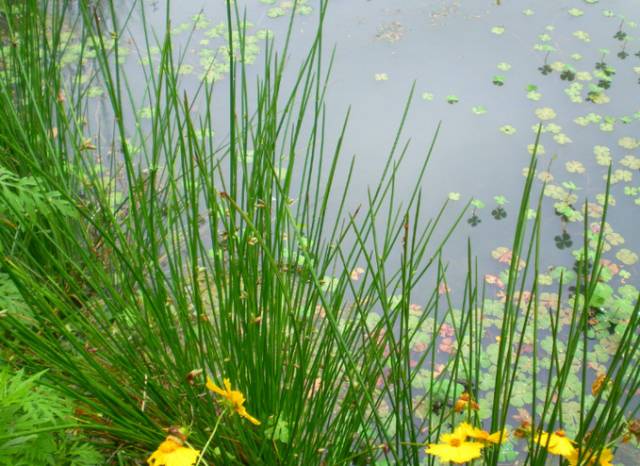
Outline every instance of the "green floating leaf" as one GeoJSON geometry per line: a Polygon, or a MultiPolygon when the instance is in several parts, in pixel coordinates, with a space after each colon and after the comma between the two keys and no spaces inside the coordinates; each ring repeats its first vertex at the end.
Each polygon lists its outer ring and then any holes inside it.
{"type": "Polygon", "coordinates": [[[387,74],[388,73],[377,73],[374,75],[374,79],[377,81],[387,81],[389,78],[387,74]]]}
{"type": "Polygon", "coordinates": [[[629,150],[632,150],[638,147],[640,147],[640,139],[634,139],[636,138],[625,136],[627,137],[623,137],[618,140],[618,144],[619,146],[629,150]]]}
{"type": "Polygon", "coordinates": [[[587,43],[591,42],[591,40],[590,36],[587,32],[580,30],[573,32],[573,36],[582,41],[587,43]]]}
{"type": "Polygon", "coordinates": [[[568,10],[569,15],[576,17],[582,16],[584,13],[585,12],[575,7],[568,10]]]}
{"type": "Polygon", "coordinates": [[[450,104],[454,104],[459,102],[459,98],[455,95],[448,95],[446,98],[447,102],[450,104]]]}
{"type": "Polygon", "coordinates": [[[528,8],[522,11],[523,15],[527,16],[531,16],[535,14],[534,10],[528,8]]]}
{"type": "Polygon", "coordinates": [[[487,111],[485,107],[481,105],[477,106],[472,107],[472,112],[477,115],[481,115],[486,113],[487,111]]]}
{"type": "Polygon", "coordinates": [[[638,262],[638,254],[626,248],[621,248],[616,254],[616,258],[626,265],[632,265],[638,262]]]}
{"type": "Polygon", "coordinates": [[[495,26],[491,28],[491,32],[494,34],[498,35],[502,35],[505,31],[505,28],[502,26],[495,26]]]}
{"type": "Polygon", "coordinates": [[[434,95],[432,93],[428,92],[424,92],[421,94],[421,98],[426,101],[431,101],[434,99],[434,95]]]}
{"type": "Polygon", "coordinates": [[[557,116],[555,112],[552,108],[548,107],[543,107],[535,110],[535,114],[539,119],[544,121],[547,120],[553,119],[557,116]]]}
{"type": "Polygon", "coordinates": [[[499,128],[501,132],[508,135],[512,135],[516,133],[516,128],[510,125],[504,125],[499,128]]]}
{"type": "Polygon", "coordinates": [[[500,62],[497,66],[498,69],[505,72],[510,70],[511,69],[511,65],[508,63],[504,62],[500,62]]]}

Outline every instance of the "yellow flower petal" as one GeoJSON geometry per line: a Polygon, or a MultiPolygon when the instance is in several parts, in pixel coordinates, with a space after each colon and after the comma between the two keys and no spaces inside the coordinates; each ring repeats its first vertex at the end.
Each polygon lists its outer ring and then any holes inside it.
{"type": "Polygon", "coordinates": [[[211,391],[217,394],[222,396],[226,396],[226,392],[219,387],[208,377],[207,378],[206,387],[211,391]]]}
{"type": "Polygon", "coordinates": [[[192,448],[183,446],[179,441],[172,436],[169,436],[159,445],[157,450],[147,459],[147,464],[150,466],[194,466],[201,452],[192,448]]]}
{"type": "Polygon", "coordinates": [[[481,452],[484,445],[480,443],[472,442],[461,442],[457,447],[449,444],[429,444],[425,451],[425,453],[437,456],[441,462],[451,462],[459,464],[462,464],[482,456],[481,452]]]}

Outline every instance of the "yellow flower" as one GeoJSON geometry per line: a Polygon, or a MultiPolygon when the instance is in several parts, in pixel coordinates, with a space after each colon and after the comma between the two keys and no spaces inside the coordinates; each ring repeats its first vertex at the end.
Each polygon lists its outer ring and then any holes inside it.
{"type": "Polygon", "coordinates": [[[466,423],[461,423],[451,434],[443,434],[440,438],[440,444],[428,444],[425,453],[437,456],[441,462],[451,462],[461,464],[482,456],[481,452],[484,444],[477,442],[470,442],[466,441],[469,432],[472,427],[466,423]]]}
{"type": "Polygon", "coordinates": [[[206,387],[210,390],[226,399],[227,401],[235,412],[242,417],[248,420],[255,425],[261,425],[260,421],[250,415],[244,406],[245,399],[243,394],[237,390],[232,390],[230,382],[227,378],[223,379],[224,389],[223,389],[218,386],[209,378],[207,378],[206,387]]]}
{"type": "Polygon", "coordinates": [[[191,466],[195,465],[200,453],[199,451],[189,447],[185,447],[183,441],[180,437],[173,435],[169,435],[158,447],[156,451],[147,459],[148,466],[191,466]]]}
{"type": "Polygon", "coordinates": [[[597,465],[600,466],[613,466],[611,462],[614,456],[610,448],[604,448],[600,454],[599,459],[597,453],[592,453],[588,451],[583,451],[581,457],[581,463],[577,462],[579,461],[578,449],[575,449],[573,454],[568,458],[570,466],[586,465],[593,466],[597,465]],[[586,457],[590,459],[586,463],[585,461],[586,457]]]}
{"type": "Polygon", "coordinates": [[[478,440],[485,442],[494,444],[503,443],[508,437],[508,433],[505,428],[502,432],[502,439],[501,436],[501,432],[490,433],[481,429],[470,426],[467,435],[472,438],[478,440]]]}
{"type": "Polygon", "coordinates": [[[545,446],[550,453],[561,456],[568,459],[575,454],[576,450],[574,446],[574,442],[565,435],[564,431],[559,430],[549,435],[547,432],[541,432],[537,438],[533,440],[544,448],[545,446]]]}

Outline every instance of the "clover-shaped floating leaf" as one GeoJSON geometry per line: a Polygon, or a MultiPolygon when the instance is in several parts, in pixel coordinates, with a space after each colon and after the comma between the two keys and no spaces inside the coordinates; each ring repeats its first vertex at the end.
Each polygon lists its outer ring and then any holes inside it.
{"type": "Polygon", "coordinates": [[[481,105],[477,106],[472,107],[472,112],[477,115],[481,115],[486,113],[487,111],[485,107],[481,105]]]}
{"type": "Polygon", "coordinates": [[[485,207],[485,203],[482,200],[478,199],[473,199],[470,204],[476,209],[482,209],[485,207]]]}
{"type": "Polygon", "coordinates": [[[582,41],[587,43],[591,42],[591,40],[590,36],[587,32],[580,30],[573,32],[573,36],[582,41]]]}
{"type": "Polygon", "coordinates": [[[522,11],[523,15],[527,16],[531,16],[535,14],[534,10],[528,8],[522,11]]]}
{"type": "Polygon", "coordinates": [[[507,216],[506,210],[502,207],[500,206],[498,207],[497,207],[491,211],[491,215],[495,218],[493,219],[500,220],[506,218],[507,216]]]}
{"type": "Polygon", "coordinates": [[[459,98],[455,95],[448,95],[446,98],[447,102],[450,104],[455,104],[459,102],[459,98]]]}
{"type": "Polygon", "coordinates": [[[494,196],[494,201],[500,206],[504,206],[508,201],[505,196],[501,195],[498,195],[494,196]]]}
{"type": "Polygon", "coordinates": [[[482,221],[478,215],[474,213],[472,216],[467,219],[467,223],[471,225],[469,226],[475,227],[482,222],[482,221]]]}
{"type": "Polygon", "coordinates": [[[492,83],[497,86],[503,86],[505,81],[505,77],[501,75],[494,75],[492,79],[492,83]]]}
{"type": "Polygon", "coordinates": [[[508,135],[512,135],[516,133],[516,128],[510,125],[504,125],[500,127],[500,131],[508,135]]]}
{"type": "Polygon", "coordinates": [[[570,191],[576,191],[581,189],[575,183],[571,181],[563,181],[562,184],[562,186],[566,189],[570,191]]]}
{"type": "Polygon", "coordinates": [[[556,115],[555,111],[551,108],[547,107],[543,107],[535,110],[535,114],[539,119],[544,121],[553,119],[557,116],[556,115]]]}
{"type": "Polygon", "coordinates": [[[535,149],[536,156],[537,155],[544,155],[546,152],[544,147],[542,144],[538,144],[536,148],[536,144],[528,144],[527,149],[529,153],[529,154],[533,155],[535,149]]]}
{"type": "Polygon", "coordinates": [[[555,134],[553,138],[558,144],[563,145],[571,143],[572,141],[568,136],[563,133],[558,133],[560,134],[555,134]]]}
{"type": "Polygon", "coordinates": [[[621,164],[631,170],[640,170],[640,158],[637,157],[629,154],[630,155],[626,155],[620,160],[620,164],[621,164]]]}
{"type": "Polygon", "coordinates": [[[428,92],[424,92],[421,94],[421,98],[426,101],[432,101],[434,97],[434,96],[432,93],[428,92]]]}
{"type": "Polygon", "coordinates": [[[616,258],[626,265],[632,265],[638,262],[639,257],[637,253],[625,248],[621,248],[616,254],[616,258]]]}
{"type": "Polygon", "coordinates": [[[566,248],[570,248],[573,244],[571,237],[566,231],[563,231],[561,235],[554,236],[554,240],[557,248],[561,250],[566,248]]]}
{"type": "Polygon", "coordinates": [[[636,138],[625,136],[627,137],[623,137],[618,140],[618,144],[619,146],[629,150],[632,150],[638,147],[640,147],[640,139],[634,139],[636,138]]]}
{"type": "Polygon", "coordinates": [[[504,34],[505,30],[506,29],[502,26],[495,26],[491,28],[491,31],[493,34],[500,35],[504,34]]]}
{"type": "Polygon", "coordinates": [[[547,75],[551,73],[552,73],[553,69],[549,64],[545,64],[538,68],[538,69],[543,75],[547,75]]]}
{"type": "Polygon", "coordinates": [[[498,62],[497,68],[502,71],[508,71],[511,69],[511,65],[508,63],[504,62],[500,62],[499,64],[498,62]]]}
{"type": "MultiPolygon", "coordinates": [[[[602,206],[604,206],[606,198],[606,196],[604,193],[600,193],[596,195],[596,202],[602,206]]],[[[609,206],[615,206],[616,204],[616,199],[610,194],[608,198],[608,202],[609,206]]]]}
{"type": "Polygon", "coordinates": [[[542,94],[536,91],[528,91],[526,95],[527,99],[534,101],[538,101],[541,99],[542,95],[542,94]]]}
{"type": "Polygon", "coordinates": [[[388,73],[377,73],[374,75],[374,79],[377,81],[387,81],[389,78],[387,74],[388,73]]]}
{"type": "Polygon", "coordinates": [[[279,7],[273,7],[268,10],[267,15],[271,18],[277,18],[285,15],[287,13],[286,12],[283,8],[279,7]]]}
{"type": "Polygon", "coordinates": [[[461,195],[460,194],[459,192],[450,192],[448,195],[448,199],[453,201],[457,201],[459,200],[461,195]]]}
{"type": "Polygon", "coordinates": [[[585,173],[586,169],[582,163],[576,160],[566,161],[565,166],[566,170],[570,173],[576,173],[581,174],[585,173]]]}
{"type": "Polygon", "coordinates": [[[584,11],[574,7],[568,10],[568,14],[572,16],[577,17],[582,16],[584,13],[584,11]]]}

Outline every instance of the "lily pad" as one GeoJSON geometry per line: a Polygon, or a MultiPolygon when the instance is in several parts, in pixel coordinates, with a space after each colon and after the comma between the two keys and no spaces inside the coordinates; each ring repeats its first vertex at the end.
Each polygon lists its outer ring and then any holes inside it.
{"type": "Polygon", "coordinates": [[[504,34],[505,30],[506,29],[502,26],[495,26],[491,28],[491,31],[493,34],[500,35],[504,34]]]}

